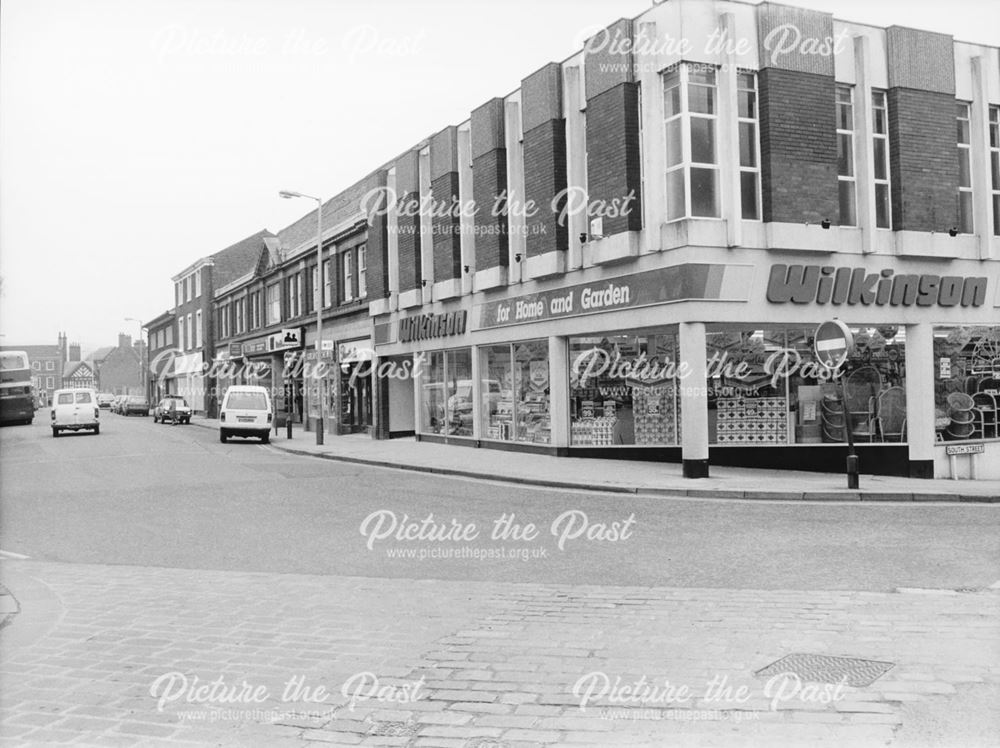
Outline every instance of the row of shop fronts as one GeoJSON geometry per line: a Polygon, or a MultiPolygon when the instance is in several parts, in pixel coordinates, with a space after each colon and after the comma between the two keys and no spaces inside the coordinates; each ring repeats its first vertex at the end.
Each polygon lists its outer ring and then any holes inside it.
{"type": "Polygon", "coordinates": [[[374,318],[377,385],[387,400],[388,434],[416,433],[419,439],[463,446],[543,452],[571,456],[683,462],[688,477],[706,475],[710,464],[842,472],[850,429],[864,472],[925,477],[959,475],[1000,478],[1000,300],[996,270],[987,263],[951,261],[944,276],[939,261],[854,257],[842,267],[803,265],[800,257],[741,250],[725,250],[725,262],[703,262],[705,251],[669,267],[658,267],[659,255],[638,259],[650,269],[622,275],[611,268],[592,267],[581,272],[587,281],[570,285],[522,284],[501,298],[481,294],[374,318]],[[836,317],[852,328],[857,346],[836,372],[816,360],[814,335],[819,324],[836,317]],[[950,460],[948,447],[961,442],[984,452],[975,462],[950,460]],[[394,376],[408,366],[410,387],[400,387],[394,376]]]}

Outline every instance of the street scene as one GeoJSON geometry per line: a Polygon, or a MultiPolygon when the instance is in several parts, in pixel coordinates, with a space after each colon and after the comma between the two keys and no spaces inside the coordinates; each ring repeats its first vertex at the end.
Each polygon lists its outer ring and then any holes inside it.
{"type": "Polygon", "coordinates": [[[0,745],[9,746],[403,746],[407,748],[525,748],[537,746],[976,748],[1000,741],[1000,41],[989,2],[874,4],[851,0],[627,0],[322,3],[11,0],[0,7],[0,745]]]}

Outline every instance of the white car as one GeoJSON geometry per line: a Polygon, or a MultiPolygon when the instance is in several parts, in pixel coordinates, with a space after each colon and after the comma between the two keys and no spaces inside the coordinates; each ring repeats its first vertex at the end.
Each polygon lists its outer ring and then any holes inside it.
{"type": "Polygon", "coordinates": [[[259,437],[264,444],[269,443],[270,430],[273,426],[273,410],[269,390],[259,386],[231,386],[225,393],[220,411],[219,424],[220,442],[226,443],[230,436],[251,437],[259,437]]]}
{"type": "Polygon", "coordinates": [[[100,426],[99,419],[100,411],[95,390],[84,388],[59,389],[53,394],[51,412],[51,425],[53,437],[59,437],[62,431],[92,430],[94,434],[100,434],[100,426]]]}

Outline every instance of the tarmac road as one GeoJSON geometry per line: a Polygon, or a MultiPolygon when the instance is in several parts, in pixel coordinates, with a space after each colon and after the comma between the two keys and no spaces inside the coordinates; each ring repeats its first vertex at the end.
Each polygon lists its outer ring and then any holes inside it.
{"type": "Polygon", "coordinates": [[[51,438],[46,411],[40,411],[33,425],[0,429],[0,549],[37,560],[179,568],[431,579],[758,589],[810,589],[891,590],[898,587],[984,588],[1000,580],[1000,506],[968,505],[705,501],[579,493],[425,475],[294,456],[246,440],[220,444],[214,431],[192,426],[163,426],[144,418],[102,414],[102,433],[51,438]],[[512,524],[535,523],[538,535],[530,539],[491,540],[494,521],[513,514],[512,524]],[[428,514],[434,517],[421,531],[447,536],[444,540],[373,538],[405,527],[417,537],[428,514]],[[456,533],[474,534],[474,540],[454,540],[456,533]],[[471,558],[476,553],[507,558],[471,558]],[[557,538],[568,534],[560,551],[557,538]]]}

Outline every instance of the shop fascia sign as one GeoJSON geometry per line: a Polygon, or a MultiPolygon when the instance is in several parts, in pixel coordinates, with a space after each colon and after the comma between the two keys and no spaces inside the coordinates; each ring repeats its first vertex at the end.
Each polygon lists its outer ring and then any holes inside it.
{"type": "Polygon", "coordinates": [[[434,314],[423,314],[400,319],[398,323],[399,331],[398,338],[400,343],[460,335],[466,333],[467,311],[462,310],[453,312],[434,314]]]}
{"type": "Polygon", "coordinates": [[[916,306],[971,307],[982,306],[986,301],[988,277],[944,276],[933,274],[896,274],[892,268],[870,273],[867,269],[813,265],[796,265],[776,264],[771,266],[766,295],[768,302],[805,304],[809,303],[857,306],[916,306]]]}
{"type": "Polygon", "coordinates": [[[489,328],[624,309],[689,300],[716,300],[747,301],[752,279],[753,268],[749,265],[701,263],[687,263],[681,265],[586,283],[478,305],[478,323],[480,328],[489,328]]]}
{"type": "Polygon", "coordinates": [[[295,328],[287,328],[280,331],[269,336],[268,340],[269,344],[269,350],[275,351],[298,348],[302,347],[303,337],[303,328],[299,327],[295,328]]]}

